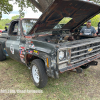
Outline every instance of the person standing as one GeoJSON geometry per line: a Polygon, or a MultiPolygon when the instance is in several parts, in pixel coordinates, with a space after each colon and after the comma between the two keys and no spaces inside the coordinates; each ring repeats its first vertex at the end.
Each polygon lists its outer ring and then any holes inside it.
{"type": "Polygon", "coordinates": [[[2,31],[2,33],[6,33],[7,32],[7,28],[6,26],[4,31],[2,31]]]}
{"type": "Polygon", "coordinates": [[[83,27],[80,32],[80,35],[84,35],[97,36],[95,28],[92,26],[91,25],[91,20],[88,20],[86,26],[83,27]]]}

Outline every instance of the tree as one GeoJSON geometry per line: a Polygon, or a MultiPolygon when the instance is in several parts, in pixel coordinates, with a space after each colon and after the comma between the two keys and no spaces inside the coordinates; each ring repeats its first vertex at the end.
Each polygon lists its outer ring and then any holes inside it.
{"type": "MultiPolygon", "coordinates": [[[[28,7],[31,7],[33,11],[36,12],[37,11],[37,9],[42,12],[44,12],[46,9],[52,2],[56,0],[0,0],[0,8],[1,10],[0,10],[0,14],[2,16],[2,11],[7,14],[8,13],[14,9],[12,9],[12,5],[11,4],[9,4],[9,1],[15,1],[16,4],[18,4],[19,7],[21,7],[21,10],[20,11],[23,17],[23,12],[22,11],[24,10],[24,8],[28,8],[28,7]],[[36,8],[38,8],[36,9],[36,8]]],[[[100,0],[90,0],[91,1],[97,2],[100,3],[100,0]]],[[[1,18],[1,17],[0,18],[1,18]]]]}
{"type": "Polygon", "coordinates": [[[91,0],[89,1],[93,1],[97,3],[100,3],[100,0],[91,0]]]}
{"type": "Polygon", "coordinates": [[[16,2],[16,4],[17,2],[20,8],[21,6],[22,11],[24,7],[32,7],[33,10],[36,11],[36,7],[39,11],[44,12],[45,10],[54,0],[15,0],[16,2]]]}
{"type": "MultiPolygon", "coordinates": [[[[4,29],[5,25],[7,28],[8,26],[6,26],[7,23],[9,23],[13,20],[19,18],[19,15],[15,15],[17,16],[12,16],[12,18],[10,19],[1,19],[0,22],[0,29],[4,29]]],[[[22,16],[21,16],[22,18],[24,17],[22,16]]]]}
{"type": "Polygon", "coordinates": [[[91,22],[92,26],[97,27],[97,26],[100,21],[100,14],[97,15],[91,19],[92,23],[91,22]]]}
{"type": "Polygon", "coordinates": [[[42,12],[46,11],[44,10],[55,0],[36,0],[38,1],[34,0],[29,0],[32,4],[42,12]]]}
{"type": "Polygon", "coordinates": [[[0,20],[2,16],[2,12],[6,14],[9,14],[11,10],[12,12],[13,8],[13,7],[10,3],[9,5],[9,0],[0,0],[0,20]]]}
{"type": "MultiPolygon", "coordinates": [[[[20,18],[19,17],[19,15],[15,15],[17,16],[14,16],[10,19],[12,20],[20,18]]],[[[24,18],[24,16],[21,16],[21,18],[24,18]]]]}
{"type": "MultiPolygon", "coordinates": [[[[56,0],[21,0],[21,2],[20,4],[20,0],[16,0],[16,4],[17,2],[23,11],[24,6],[25,7],[33,7],[31,8],[35,11],[37,10],[35,9],[36,7],[39,11],[44,12],[49,5],[54,1],[56,0]]],[[[100,3],[100,0],[91,0],[89,1],[93,1],[97,3],[100,3]]]]}
{"type": "MultiPolygon", "coordinates": [[[[31,7],[34,12],[38,11],[37,10],[38,8],[39,11],[44,12],[45,10],[54,0],[15,0],[15,3],[18,4],[19,7],[21,7],[21,11],[20,9],[19,13],[20,11],[23,17],[23,12],[22,12],[24,8],[26,8],[31,7]],[[36,8],[37,8],[37,9],[36,9],[36,8]]],[[[4,14],[9,14],[13,9],[13,5],[9,4],[9,1],[14,1],[12,0],[0,0],[0,20],[2,16],[2,12],[6,13],[4,14]]]]}

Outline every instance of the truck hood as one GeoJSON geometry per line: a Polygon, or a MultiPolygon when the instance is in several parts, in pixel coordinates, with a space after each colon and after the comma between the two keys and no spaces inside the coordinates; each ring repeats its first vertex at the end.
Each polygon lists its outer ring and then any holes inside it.
{"type": "Polygon", "coordinates": [[[85,23],[85,22],[99,13],[100,13],[100,5],[95,4],[88,1],[78,0],[55,0],[47,9],[40,17],[36,23],[33,27],[30,32],[31,34],[39,32],[49,31],[53,29],[63,18],[67,17],[71,17],[72,19],[66,24],[61,28],[63,29],[67,29],[71,31],[74,30],[82,24],[85,23]]]}

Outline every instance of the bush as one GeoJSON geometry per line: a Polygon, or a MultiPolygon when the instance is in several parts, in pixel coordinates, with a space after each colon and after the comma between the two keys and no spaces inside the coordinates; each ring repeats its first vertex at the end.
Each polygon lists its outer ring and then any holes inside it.
{"type": "Polygon", "coordinates": [[[98,22],[100,22],[100,14],[97,15],[91,19],[91,22],[92,26],[97,27],[98,26],[98,22]]]}
{"type": "MultiPolygon", "coordinates": [[[[11,22],[11,20],[7,19],[3,19],[1,20],[0,21],[0,29],[4,29],[6,25],[4,25],[11,22]]],[[[7,25],[7,27],[8,27],[8,26],[7,25]]]]}

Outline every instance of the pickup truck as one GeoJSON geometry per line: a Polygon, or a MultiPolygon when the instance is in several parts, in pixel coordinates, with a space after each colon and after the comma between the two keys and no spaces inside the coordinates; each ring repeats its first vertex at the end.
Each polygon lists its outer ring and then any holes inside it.
{"type": "Polygon", "coordinates": [[[100,37],[86,36],[74,35],[76,34],[74,30],[76,29],[83,24],[88,20],[93,17],[99,13],[100,13],[100,6],[96,4],[93,4],[93,3],[80,0],[55,0],[40,17],[39,19],[29,18],[21,18],[11,21],[10,26],[9,24],[8,34],[5,35],[1,34],[0,37],[0,61],[6,60],[6,56],[8,56],[24,64],[31,70],[32,78],[33,81],[36,87],[41,88],[45,87],[47,83],[48,77],[48,76],[54,78],[59,78],[59,74],[69,70],[73,70],[74,69],[78,72],[82,72],[82,69],[86,69],[87,68],[92,64],[97,65],[97,63],[94,59],[100,58],[100,37]],[[61,21],[66,18],[70,18],[71,20],[65,24],[59,26],[60,21],[61,21]],[[84,39],[80,38],[84,36],[84,39]]]}

